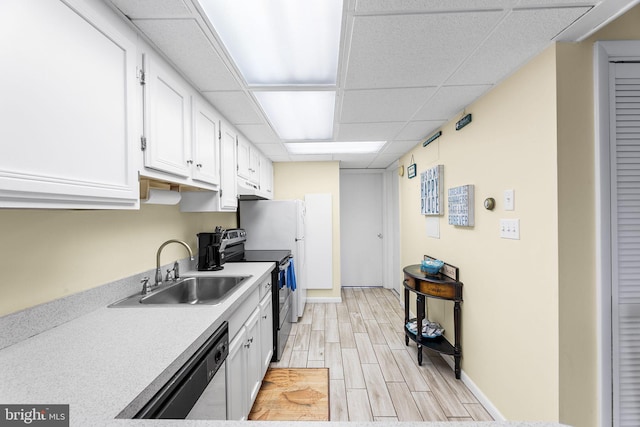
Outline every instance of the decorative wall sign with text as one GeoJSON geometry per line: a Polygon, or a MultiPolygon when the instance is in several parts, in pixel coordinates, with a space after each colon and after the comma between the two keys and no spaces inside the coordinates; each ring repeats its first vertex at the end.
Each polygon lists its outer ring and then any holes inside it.
{"type": "Polygon", "coordinates": [[[448,189],[448,223],[457,226],[474,226],[474,185],[465,185],[448,189]]]}
{"type": "Polygon", "coordinates": [[[443,173],[444,165],[438,165],[421,173],[421,214],[426,215],[442,215],[444,210],[442,204],[444,200],[443,173]]]}
{"type": "Polygon", "coordinates": [[[414,160],[414,158],[412,154],[410,161],[410,164],[407,169],[408,174],[408,178],[410,179],[414,178],[417,174],[417,166],[414,160]]]}

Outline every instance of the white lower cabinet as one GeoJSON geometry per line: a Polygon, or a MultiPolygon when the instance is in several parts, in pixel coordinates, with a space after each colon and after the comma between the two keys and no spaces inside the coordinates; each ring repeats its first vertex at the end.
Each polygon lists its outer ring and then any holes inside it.
{"type": "Polygon", "coordinates": [[[260,324],[261,332],[260,330],[261,346],[261,376],[264,377],[271,361],[273,354],[273,325],[272,296],[270,291],[268,294],[264,296],[260,303],[260,324]]]}
{"type": "Polygon", "coordinates": [[[246,360],[246,352],[243,351],[245,342],[246,329],[244,325],[231,342],[229,348],[229,352],[226,361],[227,365],[226,370],[226,388],[227,416],[229,420],[246,420],[248,415],[247,402],[246,360]]]}
{"type": "MultiPolygon", "coordinates": [[[[269,292],[263,296],[262,302],[257,299],[263,293],[257,288],[230,317],[229,321],[230,333],[237,332],[231,341],[227,358],[226,380],[227,386],[227,415],[229,420],[246,420],[259,391],[273,351],[273,333],[271,293],[269,292]],[[243,325],[237,324],[244,319],[243,325]]],[[[260,285],[261,288],[267,285],[269,278],[260,285]]]]}
{"type": "Polygon", "coordinates": [[[248,402],[247,413],[250,411],[260,388],[263,378],[262,371],[261,344],[260,311],[257,306],[256,308],[246,323],[246,338],[245,345],[247,356],[247,370],[248,402]]]}

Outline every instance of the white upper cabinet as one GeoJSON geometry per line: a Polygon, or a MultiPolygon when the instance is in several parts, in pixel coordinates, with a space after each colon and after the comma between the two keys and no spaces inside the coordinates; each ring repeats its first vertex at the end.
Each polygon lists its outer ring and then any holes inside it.
{"type": "Polygon", "coordinates": [[[201,101],[198,97],[194,97],[194,129],[193,148],[192,175],[193,179],[203,182],[215,185],[219,185],[220,181],[220,170],[219,166],[220,162],[220,143],[219,145],[220,131],[219,126],[220,120],[216,113],[205,102],[201,101]]]}
{"type": "Polygon", "coordinates": [[[237,171],[238,177],[256,185],[259,184],[260,176],[259,172],[260,168],[260,152],[246,139],[240,135],[238,137],[237,151],[238,157],[238,166],[237,171]]]}
{"type": "Polygon", "coordinates": [[[221,138],[221,161],[220,165],[221,171],[221,190],[219,195],[220,201],[220,210],[236,210],[238,205],[236,182],[236,170],[237,166],[236,147],[237,136],[233,128],[226,125],[222,121],[221,128],[222,133],[221,138]]]}
{"type": "Polygon", "coordinates": [[[144,166],[181,177],[189,177],[191,173],[191,165],[193,161],[191,157],[191,94],[189,87],[179,75],[167,65],[147,54],[145,68],[145,110],[146,146],[144,146],[144,166]]]}
{"type": "Polygon", "coordinates": [[[242,135],[238,135],[238,178],[244,179],[254,184],[258,184],[260,181],[260,152],[246,139],[242,135]]]}
{"type": "Polygon", "coordinates": [[[239,136],[237,144],[237,173],[239,178],[243,179],[250,180],[251,176],[251,146],[250,142],[243,138],[239,136]]]}
{"type": "Polygon", "coordinates": [[[136,45],[116,29],[109,18],[96,13],[82,1],[24,0],[1,0],[0,5],[0,51],[2,55],[0,70],[0,189],[0,207],[31,208],[130,209],[139,207],[135,152],[137,135],[136,90],[136,45]]]}
{"type": "Polygon", "coordinates": [[[260,195],[268,200],[273,198],[273,162],[264,156],[261,156],[260,163],[260,195]]]}

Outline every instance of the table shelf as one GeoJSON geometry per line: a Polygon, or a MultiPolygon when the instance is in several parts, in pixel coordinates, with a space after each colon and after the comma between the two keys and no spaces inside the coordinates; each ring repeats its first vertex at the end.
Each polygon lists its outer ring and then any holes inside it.
{"type": "Polygon", "coordinates": [[[404,273],[405,321],[404,325],[405,339],[405,344],[409,345],[409,340],[416,342],[418,349],[417,356],[419,365],[422,365],[422,348],[424,347],[442,354],[452,355],[454,359],[454,369],[456,378],[460,379],[461,370],[460,365],[462,354],[460,339],[460,328],[462,293],[462,283],[441,274],[435,275],[428,275],[420,270],[420,265],[410,265],[403,269],[404,273]],[[427,298],[433,298],[454,301],[454,343],[452,344],[443,336],[432,338],[424,337],[409,330],[406,325],[410,322],[416,321],[418,325],[418,331],[422,331],[422,325],[426,318],[426,304],[427,298]],[[415,295],[416,301],[417,317],[409,318],[409,305],[411,293],[415,295]]]}

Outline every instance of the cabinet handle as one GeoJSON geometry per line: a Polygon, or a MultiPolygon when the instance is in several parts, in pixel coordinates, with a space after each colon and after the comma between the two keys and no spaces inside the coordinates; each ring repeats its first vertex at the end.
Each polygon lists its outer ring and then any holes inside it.
{"type": "Polygon", "coordinates": [[[193,165],[193,160],[189,159],[188,161],[187,159],[187,164],[191,165],[192,163],[193,165]]]}
{"type": "Polygon", "coordinates": [[[199,168],[203,167],[202,166],[202,165],[203,164],[199,163],[195,165],[199,168]]]}
{"type": "Polygon", "coordinates": [[[267,315],[263,315],[262,318],[263,319],[267,319],[268,316],[267,315]]]}

